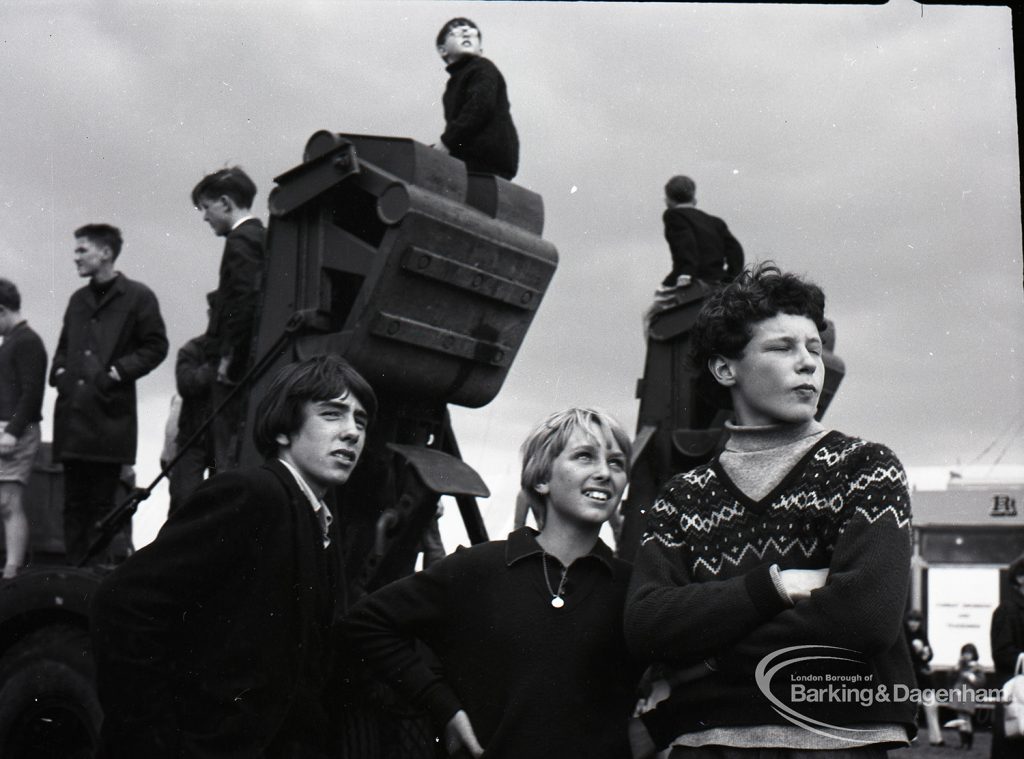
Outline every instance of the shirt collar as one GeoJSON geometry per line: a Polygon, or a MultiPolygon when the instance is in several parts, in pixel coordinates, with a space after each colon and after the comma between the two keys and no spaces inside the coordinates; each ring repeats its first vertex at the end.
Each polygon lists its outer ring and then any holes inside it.
{"type": "Polygon", "coordinates": [[[250,214],[245,216],[241,218],[232,225],[231,230],[232,232],[236,229],[242,224],[250,220],[257,219],[254,215],[250,214]]]}
{"type": "MultiPolygon", "coordinates": [[[[536,539],[540,533],[529,527],[523,527],[509,534],[506,543],[506,565],[510,566],[530,556],[541,554],[545,552],[536,539]]],[[[616,568],[612,550],[599,538],[593,549],[584,558],[595,558],[606,567],[611,574],[616,575],[616,568]]]]}
{"type": "Polygon", "coordinates": [[[322,529],[323,547],[329,547],[330,541],[329,526],[333,520],[333,516],[324,501],[316,495],[295,467],[283,459],[277,459],[294,477],[300,489],[307,499],[322,529]]]}

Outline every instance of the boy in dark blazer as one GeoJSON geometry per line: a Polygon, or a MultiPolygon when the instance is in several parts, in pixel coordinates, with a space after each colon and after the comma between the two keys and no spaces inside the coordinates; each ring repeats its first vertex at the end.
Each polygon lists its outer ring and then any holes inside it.
{"type": "MultiPolygon", "coordinates": [[[[265,260],[265,227],[250,211],[257,189],[251,178],[239,167],[230,167],[205,176],[192,190],[192,201],[216,235],[225,238],[216,294],[211,305],[207,334],[215,343],[218,355],[217,376],[212,392],[213,408],[218,407],[233,385],[241,379],[252,363],[252,348],[265,260]]],[[[242,422],[241,401],[233,401],[221,411],[212,427],[217,472],[237,467],[239,433],[242,422]]]]}
{"type": "Polygon", "coordinates": [[[679,175],[671,178],[665,185],[665,201],[667,208],[663,214],[664,234],[670,248],[673,267],[662,283],[662,289],[690,283],[694,279],[715,282],[734,279],[744,268],[744,256],[742,246],[731,233],[723,220],[696,208],[695,183],[690,177],[679,175]],[[682,274],[689,278],[680,281],[682,274]]]}
{"type": "Polygon", "coordinates": [[[182,757],[310,758],[326,756],[325,716],[320,697],[332,658],[332,627],[338,590],[343,584],[339,539],[324,497],[331,487],[346,483],[359,458],[377,402],[371,388],[351,366],[336,356],[317,356],[282,368],[257,408],[254,438],[267,461],[262,467],[235,470],[206,481],[166,523],[153,543],[143,548],[102,583],[93,602],[93,631],[100,699],[105,715],[102,737],[107,759],[182,757]]]}

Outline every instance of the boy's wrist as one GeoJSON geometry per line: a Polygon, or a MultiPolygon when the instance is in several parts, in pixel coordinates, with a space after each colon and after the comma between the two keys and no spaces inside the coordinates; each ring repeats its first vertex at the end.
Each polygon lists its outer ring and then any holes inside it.
{"type": "Polygon", "coordinates": [[[763,564],[748,572],[744,577],[744,587],[753,604],[764,619],[769,619],[793,605],[780,593],[770,565],[763,564]]]}

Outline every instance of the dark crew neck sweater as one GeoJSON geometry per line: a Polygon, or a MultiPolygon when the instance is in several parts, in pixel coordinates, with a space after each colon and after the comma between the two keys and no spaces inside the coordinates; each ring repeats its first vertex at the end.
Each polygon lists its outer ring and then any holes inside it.
{"type": "Polygon", "coordinates": [[[0,348],[0,420],[8,422],[5,431],[18,439],[28,424],[42,420],[41,412],[46,381],[47,355],[41,338],[23,321],[14,327],[4,338],[0,348]]]}
{"type": "MultiPolygon", "coordinates": [[[[635,688],[642,668],[628,657],[622,633],[621,617],[629,573],[627,564],[615,558],[600,540],[591,553],[574,561],[568,569],[563,608],[553,608],[542,565],[544,554],[531,528],[520,528],[506,539],[460,549],[423,571],[382,588],[355,606],[347,623],[348,639],[358,657],[415,703],[429,709],[440,730],[459,709],[465,710],[488,757],[559,759],[570,756],[617,759],[628,756],[627,723],[636,699],[635,688]],[[413,638],[423,641],[440,660],[444,676],[429,667],[410,644],[413,638]]],[[[548,556],[549,583],[556,586],[562,570],[557,561],[548,556]]]]}

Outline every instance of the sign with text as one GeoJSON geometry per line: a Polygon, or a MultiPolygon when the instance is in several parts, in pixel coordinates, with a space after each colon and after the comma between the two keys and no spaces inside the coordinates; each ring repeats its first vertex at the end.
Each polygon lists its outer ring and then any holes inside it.
{"type": "Polygon", "coordinates": [[[999,568],[939,567],[931,566],[927,573],[928,623],[928,637],[934,652],[933,667],[956,667],[960,650],[965,643],[972,643],[977,647],[982,665],[992,667],[990,628],[992,614],[999,602],[999,568]]]}

